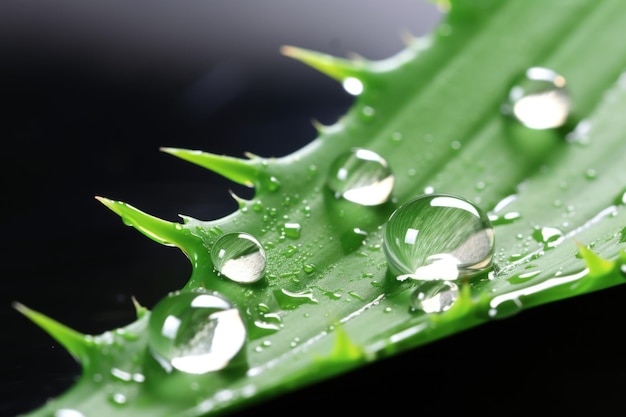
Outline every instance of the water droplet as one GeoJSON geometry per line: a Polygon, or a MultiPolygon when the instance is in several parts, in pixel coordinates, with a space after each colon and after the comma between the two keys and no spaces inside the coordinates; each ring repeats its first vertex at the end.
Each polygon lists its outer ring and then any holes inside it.
{"type": "Polygon", "coordinates": [[[527,70],[524,78],[510,90],[507,104],[503,108],[504,112],[511,115],[528,128],[539,130],[557,128],[565,124],[570,112],[570,98],[566,88],[566,79],[549,68],[533,67],[527,70]]]}
{"type": "Polygon", "coordinates": [[[446,311],[454,304],[459,295],[459,288],[454,282],[437,280],[435,281],[426,281],[420,284],[411,296],[411,311],[422,311],[426,313],[438,313],[446,311]]]}
{"type": "Polygon", "coordinates": [[[518,313],[523,309],[523,305],[519,298],[513,296],[509,296],[505,294],[505,295],[495,297],[490,303],[487,313],[488,318],[499,319],[506,318],[518,313]]]}
{"type": "Polygon", "coordinates": [[[266,257],[265,250],[256,238],[249,234],[245,233],[229,233],[223,235],[215,242],[211,251],[211,258],[215,268],[219,273],[236,282],[243,283],[250,283],[255,282],[261,279],[265,270],[266,262],[266,257]]]}
{"type": "Polygon", "coordinates": [[[125,405],[127,402],[127,398],[124,394],[120,393],[113,393],[109,398],[112,403],[116,405],[125,405]]]}
{"type": "Polygon", "coordinates": [[[168,372],[173,369],[192,374],[202,374],[222,369],[230,364],[241,350],[246,340],[246,329],[238,311],[223,297],[215,293],[207,293],[191,291],[173,293],[159,302],[154,308],[149,320],[148,331],[148,344],[155,358],[168,372]]]}
{"type": "Polygon", "coordinates": [[[291,239],[297,239],[300,237],[301,227],[299,223],[285,223],[282,228],[282,229],[281,233],[285,236],[291,239]]]}
{"type": "Polygon", "coordinates": [[[586,170],[584,174],[585,178],[589,180],[593,180],[596,179],[597,175],[596,169],[590,168],[586,170]]]}
{"type": "Polygon", "coordinates": [[[288,310],[295,309],[301,305],[306,304],[316,304],[319,302],[310,291],[298,292],[292,292],[285,289],[280,289],[273,292],[275,298],[282,309],[288,310]]]}
{"type": "Polygon", "coordinates": [[[54,416],[55,417],[85,417],[82,412],[72,409],[59,409],[55,411],[54,416]]]}
{"type": "Polygon", "coordinates": [[[367,122],[371,121],[374,117],[376,113],[374,108],[370,106],[365,106],[361,109],[360,116],[361,120],[367,122]]]}
{"type": "Polygon", "coordinates": [[[490,267],[494,251],[494,234],[493,227],[487,215],[478,207],[469,201],[461,197],[443,194],[429,194],[415,198],[404,204],[392,213],[385,227],[383,240],[383,244],[390,271],[401,280],[408,278],[424,280],[452,280],[486,270],[490,267]]]}
{"type": "Polygon", "coordinates": [[[280,187],[280,183],[278,179],[276,177],[272,176],[268,179],[266,186],[267,184],[267,189],[272,192],[277,191],[280,187]]]}
{"type": "Polygon", "coordinates": [[[393,143],[397,143],[401,142],[403,138],[403,134],[400,132],[395,132],[391,134],[390,138],[392,142],[393,143]]]}
{"type": "Polygon", "coordinates": [[[494,226],[504,225],[506,224],[510,224],[521,218],[521,214],[518,212],[509,212],[502,215],[490,215],[489,218],[494,226]]]}
{"type": "Polygon", "coordinates": [[[384,204],[393,190],[394,178],[385,159],[376,153],[365,149],[356,148],[349,152],[339,157],[332,163],[328,186],[337,198],[342,198],[358,204],[369,206],[384,204]]]}
{"type": "Polygon", "coordinates": [[[363,83],[358,79],[353,77],[349,77],[344,79],[342,85],[345,90],[350,94],[356,96],[360,95],[364,89],[363,83]]]}
{"type": "Polygon", "coordinates": [[[544,244],[544,249],[553,248],[562,242],[564,238],[563,232],[558,229],[551,227],[544,227],[542,228],[536,227],[532,234],[533,239],[538,242],[544,244]]]}

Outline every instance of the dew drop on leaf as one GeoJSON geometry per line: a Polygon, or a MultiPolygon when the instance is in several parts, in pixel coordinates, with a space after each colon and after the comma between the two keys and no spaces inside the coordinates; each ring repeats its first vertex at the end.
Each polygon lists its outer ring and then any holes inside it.
{"type": "Polygon", "coordinates": [[[291,239],[298,239],[300,236],[301,229],[301,225],[298,223],[289,222],[291,223],[286,223],[283,225],[282,232],[285,236],[291,239]]]}
{"type": "Polygon", "coordinates": [[[426,281],[421,283],[411,295],[411,311],[416,312],[421,311],[427,313],[440,313],[446,311],[452,306],[459,296],[459,288],[455,283],[450,281],[437,280],[435,281],[426,281]]]}
{"type": "Polygon", "coordinates": [[[110,402],[114,404],[119,406],[124,405],[126,404],[128,400],[126,396],[122,393],[117,392],[112,394],[111,394],[109,398],[110,402]]]}
{"type": "Polygon", "coordinates": [[[544,243],[544,249],[554,248],[564,240],[563,232],[556,228],[550,227],[542,227],[544,228],[536,227],[532,234],[533,239],[539,243],[544,243]]]}
{"type": "Polygon", "coordinates": [[[352,95],[357,96],[363,92],[364,88],[363,83],[359,79],[352,77],[348,77],[343,80],[342,85],[346,92],[352,95]]]}
{"type": "Polygon", "coordinates": [[[566,88],[566,79],[551,69],[540,67],[531,67],[525,73],[524,78],[510,89],[507,103],[503,107],[504,113],[511,115],[526,127],[539,130],[558,128],[565,124],[570,113],[571,104],[569,94],[566,88]]]}
{"type": "Polygon", "coordinates": [[[85,417],[84,414],[79,411],[72,409],[59,409],[55,411],[54,416],[55,417],[85,417]]]}
{"type": "Polygon", "coordinates": [[[211,258],[214,266],[218,273],[236,282],[243,283],[251,283],[260,280],[263,276],[266,264],[266,256],[264,248],[254,236],[246,233],[229,233],[223,235],[215,242],[211,251],[211,258]]]}
{"type": "Polygon", "coordinates": [[[340,156],[332,163],[329,178],[327,185],[336,198],[342,198],[355,203],[367,206],[373,206],[383,204],[388,200],[393,188],[394,178],[386,160],[376,153],[370,150],[360,148],[356,148],[340,156]]]}
{"type": "Polygon", "coordinates": [[[383,240],[383,247],[387,258],[389,270],[400,280],[408,278],[420,280],[452,280],[486,270],[491,266],[495,240],[493,227],[486,213],[469,201],[461,197],[444,194],[429,194],[415,198],[405,203],[393,212],[385,226],[383,240]]]}
{"type": "Polygon", "coordinates": [[[217,294],[193,291],[184,291],[170,294],[155,306],[149,319],[148,332],[148,344],[155,359],[169,372],[173,369],[192,374],[202,374],[223,369],[230,364],[242,349],[246,340],[246,329],[239,313],[223,296],[217,294]]]}

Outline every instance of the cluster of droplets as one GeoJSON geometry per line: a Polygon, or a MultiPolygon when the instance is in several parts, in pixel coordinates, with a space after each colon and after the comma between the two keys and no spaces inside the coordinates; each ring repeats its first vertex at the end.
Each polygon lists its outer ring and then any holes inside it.
{"type": "MultiPolygon", "coordinates": [[[[390,273],[400,281],[410,280],[417,284],[411,296],[411,311],[438,313],[448,310],[458,298],[461,284],[469,278],[491,268],[494,255],[494,223],[508,223],[519,217],[490,217],[471,201],[459,196],[434,193],[431,188],[425,194],[407,201],[394,211],[384,225],[383,246],[390,273]]],[[[154,307],[149,321],[149,346],[154,357],[168,371],[176,370],[187,373],[201,374],[220,370],[244,356],[247,332],[239,310],[220,294],[206,291],[181,291],[169,295],[154,307]]],[[[527,128],[541,130],[561,127],[568,119],[571,105],[564,78],[548,68],[534,67],[527,70],[522,80],[512,88],[501,110],[527,128]]],[[[360,206],[381,206],[390,200],[394,184],[394,175],[386,160],[373,150],[354,148],[332,161],[326,185],[333,197],[360,206]]],[[[266,251],[257,238],[247,233],[225,233],[215,241],[210,254],[216,274],[239,284],[250,284],[260,281],[265,275],[266,251]]],[[[292,308],[303,303],[318,303],[310,291],[296,294],[280,289],[273,292],[283,308],[292,308]]],[[[280,226],[281,238],[299,239],[301,228],[299,223],[287,221],[280,226]]],[[[545,236],[549,229],[535,230],[534,237],[554,245],[561,236],[545,236]]],[[[362,85],[352,82],[344,85],[355,94],[361,93],[362,85]]],[[[366,231],[354,227],[354,235],[360,243],[367,235],[366,231]]],[[[279,182],[272,177],[268,189],[275,192],[279,182]]],[[[250,208],[259,213],[263,208],[258,201],[250,208]]],[[[391,139],[398,141],[402,139],[401,133],[395,133],[391,139]]]]}

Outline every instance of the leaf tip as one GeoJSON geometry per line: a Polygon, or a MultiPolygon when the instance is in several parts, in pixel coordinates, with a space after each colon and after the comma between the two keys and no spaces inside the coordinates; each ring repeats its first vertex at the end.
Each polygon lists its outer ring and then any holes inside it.
{"type": "Polygon", "coordinates": [[[586,265],[589,270],[589,276],[602,276],[610,272],[615,267],[616,263],[612,261],[603,258],[590,249],[579,241],[577,240],[573,240],[578,249],[578,252],[585,262],[586,265]]]}

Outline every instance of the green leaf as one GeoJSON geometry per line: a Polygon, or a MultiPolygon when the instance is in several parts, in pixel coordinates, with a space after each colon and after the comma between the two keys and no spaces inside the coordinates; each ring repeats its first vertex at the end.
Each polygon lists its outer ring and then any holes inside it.
{"type": "MultiPolygon", "coordinates": [[[[622,35],[626,22],[626,6],[620,2],[581,0],[547,2],[481,0],[466,2],[452,0],[449,14],[431,35],[414,41],[402,53],[383,61],[345,61],[287,46],[283,51],[342,82],[353,76],[364,87],[350,111],[334,126],[320,129],[319,137],[305,148],[283,158],[242,160],[168,148],[167,152],[213,170],[241,184],[254,185],[256,194],[250,201],[239,200],[240,209],[226,218],[208,222],[186,217],[181,225],[159,220],[119,201],[99,199],[129,224],[156,241],[181,248],[189,257],[194,270],[184,290],[216,291],[226,297],[240,313],[248,332],[244,350],[245,364],[199,376],[166,369],[150,351],[148,327],[153,314],[138,306],[138,321],[95,338],[80,381],[65,394],[30,415],[46,416],[60,409],[74,409],[87,416],[200,416],[232,411],[335,376],[526,309],[622,284],[626,268],[625,141],[626,82],[622,35]],[[461,195],[488,213],[495,226],[494,269],[462,281],[458,298],[449,309],[440,313],[419,313],[410,310],[411,294],[418,285],[414,280],[400,282],[388,271],[383,245],[383,226],[393,211],[412,198],[430,192],[461,195]],[[529,67],[551,68],[565,78],[572,105],[567,123],[558,129],[533,130],[500,111],[512,86],[520,80],[529,67]],[[366,148],[384,157],[394,174],[394,186],[390,201],[369,207],[336,198],[326,185],[334,159],[354,148],[366,148]],[[268,262],[262,282],[244,285],[229,280],[215,271],[209,254],[221,234],[243,232],[254,235],[264,247],[268,262]]],[[[25,308],[19,310],[57,336],[75,356],[81,356],[79,336],[25,308]]],[[[441,233],[452,231],[454,226],[441,221],[441,233]]]]}

